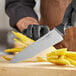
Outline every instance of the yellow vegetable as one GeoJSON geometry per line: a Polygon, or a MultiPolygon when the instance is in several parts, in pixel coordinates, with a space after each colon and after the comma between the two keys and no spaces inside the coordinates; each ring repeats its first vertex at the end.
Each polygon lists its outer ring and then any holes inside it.
{"type": "Polygon", "coordinates": [[[59,49],[51,52],[47,54],[47,57],[56,56],[61,57],[59,56],[64,56],[66,54],[67,50],[66,48],[62,48],[64,49],[59,49]]]}
{"type": "Polygon", "coordinates": [[[23,50],[25,48],[11,48],[13,49],[7,49],[3,51],[5,52],[19,52],[23,50]]]}
{"type": "Polygon", "coordinates": [[[67,59],[71,64],[76,66],[76,61],[70,58],[66,57],[65,56],[66,61],[67,59]]]}
{"type": "Polygon", "coordinates": [[[58,59],[60,57],[56,56],[47,56],[48,59],[58,59]]]}
{"type": "Polygon", "coordinates": [[[68,60],[64,59],[51,59],[47,61],[51,62],[55,64],[64,65],[70,65],[70,62],[68,60]]]}
{"type": "Polygon", "coordinates": [[[60,59],[64,59],[65,58],[65,54],[64,56],[59,57],[60,59]]]}
{"type": "Polygon", "coordinates": [[[11,58],[4,56],[1,57],[8,61],[12,60],[11,59],[11,58]]]}
{"type": "Polygon", "coordinates": [[[45,60],[41,57],[37,57],[37,61],[40,62],[47,62],[47,60],[45,60]]]}
{"type": "Polygon", "coordinates": [[[30,43],[35,41],[22,34],[17,32],[12,31],[13,34],[17,37],[24,43],[27,41],[31,42],[30,43]]]}
{"type": "Polygon", "coordinates": [[[66,57],[68,57],[76,61],[76,52],[71,52],[69,50],[66,54],[66,57]]]}

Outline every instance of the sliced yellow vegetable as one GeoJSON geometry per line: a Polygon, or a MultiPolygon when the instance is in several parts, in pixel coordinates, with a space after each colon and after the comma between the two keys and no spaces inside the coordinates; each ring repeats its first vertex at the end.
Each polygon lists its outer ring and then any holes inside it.
{"type": "Polygon", "coordinates": [[[12,31],[13,34],[20,39],[25,42],[27,39],[23,34],[16,32],[12,31]]]}
{"type": "Polygon", "coordinates": [[[47,56],[48,59],[58,59],[60,57],[56,56],[47,56]]]}
{"type": "Polygon", "coordinates": [[[13,34],[20,39],[21,39],[21,40],[24,44],[28,39],[29,42],[33,42],[35,41],[22,34],[17,32],[12,31],[13,34]]]}
{"type": "Polygon", "coordinates": [[[76,66],[76,61],[70,58],[66,57],[64,58],[69,61],[72,65],[76,66]]]}
{"type": "Polygon", "coordinates": [[[11,58],[4,56],[1,57],[8,61],[12,60],[11,59],[11,58]]]}
{"type": "Polygon", "coordinates": [[[19,52],[23,50],[25,48],[11,48],[13,49],[7,49],[3,51],[5,52],[19,52]]]}
{"type": "Polygon", "coordinates": [[[67,51],[67,49],[65,48],[61,49],[59,49],[51,52],[47,54],[47,57],[54,56],[60,56],[58,57],[65,55],[67,51]]]}
{"type": "Polygon", "coordinates": [[[69,61],[65,59],[52,59],[48,60],[47,58],[48,61],[54,63],[55,64],[66,65],[71,65],[69,61]]]}
{"type": "Polygon", "coordinates": [[[46,60],[41,57],[37,57],[37,61],[40,62],[47,62],[47,60],[46,60]]]}
{"type": "Polygon", "coordinates": [[[66,53],[66,57],[68,57],[76,61],[76,52],[67,51],[69,52],[66,53]]]}
{"type": "Polygon", "coordinates": [[[63,59],[66,58],[64,57],[66,56],[62,56],[58,58],[63,59]]]}

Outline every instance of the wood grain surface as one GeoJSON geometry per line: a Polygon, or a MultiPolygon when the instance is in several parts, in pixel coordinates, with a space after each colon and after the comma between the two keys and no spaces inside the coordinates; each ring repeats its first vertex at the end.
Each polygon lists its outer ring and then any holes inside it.
{"type": "Polygon", "coordinates": [[[0,64],[0,76],[73,76],[71,75],[76,76],[76,67],[70,66],[62,66],[56,65],[46,62],[34,62],[20,63],[14,63],[16,64],[1,61],[0,64]]]}
{"type": "MultiPolygon", "coordinates": [[[[71,0],[41,0],[41,18],[40,23],[42,24],[46,24],[47,25],[52,29],[56,26],[61,23],[65,12],[65,10],[69,4],[70,4],[71,0]]],[[[66,31],[66,35],[64,37],[64,41],[63,41],[55,46],[56,48],[60,48],[65,47],[69,49],[67,50],[76,51],[76,28],[71,28],[66,31]]]]}

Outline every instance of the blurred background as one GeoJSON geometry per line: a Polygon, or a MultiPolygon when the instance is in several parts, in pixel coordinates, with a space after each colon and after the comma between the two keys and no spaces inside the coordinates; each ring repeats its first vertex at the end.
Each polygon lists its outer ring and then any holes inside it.
{"type": "MultiPolygon", "coordinates": [[[[13,38],[14,37],[12,33],[11,34],[11,30],[15,30],[14,29],[10,27],[9,23],[9,19],[7,15],[5,13],[5,0],[0,0],[0,52],[1,50],[0,54],[3,53],[3,52],[5,49],[13,47],[14,43],[13,38]]],[[[40,7],[39,8],[40,4],[40,0],[36,0],[36,3],[35,10],[39,17],[40,19],[40,13],[39,9],[40,7]]]]}

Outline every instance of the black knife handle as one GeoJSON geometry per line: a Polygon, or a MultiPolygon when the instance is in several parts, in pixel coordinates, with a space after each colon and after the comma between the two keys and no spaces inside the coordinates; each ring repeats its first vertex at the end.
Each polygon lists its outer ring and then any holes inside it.
{"type": "Polygon", "coordinates": [[[65,33],[64,26],[64,24],[59,24],[61,25],[56,26],[56,29],[62,33],[63,35],[65,33]]]}

